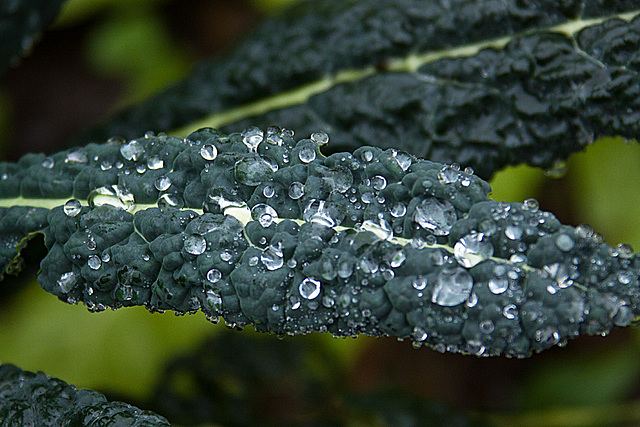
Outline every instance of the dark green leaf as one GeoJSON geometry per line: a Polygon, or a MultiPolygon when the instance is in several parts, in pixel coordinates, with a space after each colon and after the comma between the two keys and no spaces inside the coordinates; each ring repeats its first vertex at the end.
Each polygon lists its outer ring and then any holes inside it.
{"type": "Polygon", "coordinates": [[[41,32],[52,22],[57,15],[61,6],[65,0],[12,0],[0,2],[0,72],[4,71],[9,65],[15,65],[19,60],[20,56],[28,52],[41,32]]]}
{"type": "Polygon", "coordinates": [[[0,199],[2,216],[23,212],[36,218],[20,230],[5,220],[0,231],[6,247],[19,250],[20,233],[41,231],[49,251],[41,264],[40,285],[67,302],[83,301],[91,311],[143,304],[151,311],[173,310],[179,313],[202,311],[214,322],[221,316],[229,325],[291,335],[330,331],[334,336],[392,335],[444,351],[521,357],[565,342],[581,333],[605,334],[614,326],[627,326],[640,315],[638,277],[639,259],[628,246],[609,247],[588,226],[565,227],[550,213],[540,211],[535,199],[519,203],[502,203],[486,199],[491,187],[468,170],[423,160],[397,150],[362,147],[353,152],[322,156],[318,147],[329,139],[323,132],[295,142],[287,130],[252,128],[240,134],[223,135],[205,128],[184,139],[150,135],[125,143],[120,140],[64,151],[50,157],[28,155],[15,164],[0,164],[0,193],[14,199],[0,199]]]}
{"type": "Polygon", "coordinates": [[[513,0],[428,2],[420,0],[315,0],[296,7],[283,17],[267,21],[225,61],[203,63],[185,80],[141,105],[121,113],[112,123],[81,139],[104,139],[115,134],[133,138],[149,129],[166,131],[194,123],[236,132],[250,125],[266,127],[275,123],[305,135],[320,128],[332,133],[334,148],[352,150],[364,144],[400,149],[439,162],[454,162],[473,167],[479,175],[486,178],[505,165],[526,163],[547,168],[602,136],[636,138],[640,131],[639,88],[640,10],[636,1],[552,1],[524,2],[513,0]]]}
{"type": "Polygon", "coordinates": [[[22,370],[12,365],[0,365],[0,418],[3,426],[58,426],[67,425],[80,426],[97,425],[130,426],[169,426],[168,420],[149,411],[144,411],[122,402],[109,402],[102,394],[84,389],[79,390],[59,379],[50,377],[41,372],[35,373],[22,370]]]}

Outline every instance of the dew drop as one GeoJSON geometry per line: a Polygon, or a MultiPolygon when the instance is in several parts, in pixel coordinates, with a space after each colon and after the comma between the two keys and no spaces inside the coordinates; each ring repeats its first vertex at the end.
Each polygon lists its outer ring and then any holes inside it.
{"type": "Polygon", "coordinates": [[[175,208],[179,208],[183,207],[183,203],[182,199],[175,195],[171,194],[166,194],[161,195],[158,200],[157,204],[160,209],[175,208]]]}
{"type": "Polygon", "coordinates": [[[410,157],[412,156],[407,153],[394,151],[393,156],[396,161],[403,171],[406,171],[410,167],[412,163],[412,158],[410,157]]]}
{"type": "Polygon", "coordinates": [[[74,151],[69,153],[68,153],[65,159],[65,163],[87,163],[88,159],[87,156],[84,152],[80,151],[74,151]]]}
{"type": "Polygon", "coordinates": [[[391,216],[392,216],[396,218],[404,216],[406,213],[407,209],[405,205],[401,203],[397,203],[392,206],[392,207],[390,211],[391,216]]]}
{"type": "Polygon", "coordinates": [[[533,212],[534,212],[538,211],[539,207],[539,203],[536,199],[532,198],[531,198],[524,200],[524,207],[533,212]]]}
{"type": "Polygon", "coordinates": [[[314,149],[310,146],[305,146],[300,149],[300,150],[298,154],[300,160],[304,163],[309,163],[316,159],[316,153],[314,149]]]}
{"type": "Polygon", "coordinates": [[[294,200],[297,200],[301,198],[304,194],[304,185],[301,183],[296,181],[296,182],[291,183],[288,190],[289,197],[294,200]]]}
{"type": "Polygon", "coordinates": [[[303,217],[306,222],[314,222],[323,225],[327,227],[332,227],[336,225],[336,221],[335,220],[328,211],[325,206],[325,200],[320,200],[312,199],[305,208],[303,212],[303,217]]]}
{"type": "Polygon", "coordinates": [[[368,150],[365,150],[362,155],[362,159],[367,162],[371,162],[372,161],[374,156],[372,151],[368,150]]]}
{"type": "Polygon", "coordinates": [[[160,176],[155,180],[154,184],[155,188],[159,191],[166,191],[172,184],[170,178],[166,176],[160,176]]]}
{"type": "Polygon", "coordinates": [[[398,250],[394,255],[390,263],[391,267],[396,268],[400,267],[406,259],[406,255],[403,250],[398,250]]]}
{"type": "Polygon", "coordinates": [[[232,257],[232,255],[229,251],[225,251],[220,254],[221,261],[222,260],[226,262],[230,261],[232,257]]]}
{"type": "Polygon", "coordinates": [[[311,300],[315,299],[320,294],[321,286],[320,281],[310,278],[305,278],[299,286],[299,292],[302,297],[306,299],[311,300]]]}
{"type": "Polygon", "coordinates": [[[215,160],[218,154],[218,151],[215,145],[210,144],[206,144],[201,147],[200,152],[201,157],[205,160],[210,161],[215,160]]]}
{"type": "Polygon", "coordinates": [[[494,323],[490,320],[485,320],[481,322],[480,321],[479,327],[481,332],[486,334],[490,334],[494,331],[495,327],[494,323]]]}
{"type": "Polygon", "coordinates": [[[387,181],[384,176],[378,175],[371,178],[371,184],[373,188],[379,191],[384,189],[387,185],[387,181]]]}
{"type": "Polygon", "coordinates": [[[76,199],[72,199],[67,201],[64,205],[63,210],[65,214],[69,217],[73,217],[77,216],[80,212],[82,207],[80,201],[76,199]]]}
{"type": "Polygon", "coordinates": [[[353,273],[353,266],[350,262],[342,261],[338,266],[338,270],[337,272],[338,276],[342,278],[342,279],[346,279],[350,277],[353,273]]]}
{"type": "Polygon", "coordinates": [[[101,267],[102,263],[102,262],[101,258],[97,255],[92,255],[88,258],[87,265],[93,270],[97,270],[101,267]]]}
{"type": "Polygon", "coordinates": [[[454,255],[459,264],[466,268],[470,268],[487,259],[494,255],[494,249],[489,239],[485,238],[484,234],[474,231],[461,238],[454,246],[454,255]]]}
{"type": "Polygon", "coordinates": [[[262,182],[270,180],[274,170],[273,164],[264,157],[262,156],[254,156],[252,157],[245,157],[236,162],[234,170],[235,178],[242,184],[249,186],[259,186],[262,182]]]}
{"type": "Polygon", "coordinates": [[[135,139],[129,143],[121,146],[120,151],[123,157],[128,160],[133,161],[137,161],[144,153],[144,147],[139,143],[135,139]]]}
{"type": "Polygon", "coordinates": [[[459,267],[453,270],[449,269],[441,270],[437,278],[431,301],[436,304],[443,306],[456,306],[466,301],[470,296],[473,286],[473,280],[470,273],[459,267]]]}
{"type": "Polygon", "coordinates": [[[275,191],[274,187],[268,185],[263,188],[263,194],[266,198],[270,198],[274,196],[275,192],[275,191]]]}
{"type": "Polygon", "coordinates": [[[504,317],[510,320],[514,319],[516,318],[518,313],[517,306],[514,304],[507,304],[503,309],[502,313],[504,317]]]}
{"type": "Polygon", "coordinates": [[[73,289],[77,283],[78,279],[74,272],[68,272],[61,275],[59,279],[57,280],[57,284],[60,288],[63,293],[67,293],[73,289]]]}
{"type": "Polygon", "coordinates": [[[322,131],[318,131],[311,134],[310,139],[316,143],[320,146],[322,146],[327,145],[329,141],[329,137],[327,133],[322,131]]]}
{"type": "Polygon", "coordinates": [[[164,167],[164,161],[158,156],[152,156],[148,158],[147,162],[147,166],[149,170],[156,170],[164,167]]]}
{"type": "Polygon", "coordinates": [[[428,281],[426,277],[419,276],[414,279],[413,278],[412,284],[413,288],[419,291],[421,291],[425,289],[428,283],[428,281]]]}
{"type": "Polygon", "coordinates": [[[246,130],[242,133],[243,142],[251,152],[256,152],[259,145],[262,142],[264,134],[262,130],[256,127],[251,128],[246,130]]]}
{"type": "Polygon", "coordinates": [[[428,337],[428,336],[427,332],[422,328],[417,326],[415,326],[412,332],[412,337],[414,341],[421,342],[425,341],[428,337]]]}
{"type": "Polygon", "coordinates": [[[260,203],[255,205],[251,210],[251,215],[253,220],[258,220],[262,227],[268,227],[272,224],[274,220],[278,218],[278,215],[274,208],[264,203],[260,203]]]}
{"type": "Polygon", "coordinates": [[[504,232],[507,238],[511,240],[517,240],[521,238],[523,234],[523,232],[522,228],[512,225],[510,225],[506,227],[504,232]]]}
{"type": "Polygon", "coordinates": [[[490,279],[488,283],[488,287],[491,293],[496,294],[501,294],[505,292],[508,288],[509,286],[509,281],[505,278],[495,278],[495,277],[490,279]]]}
{"type": "Polygon", "coordinates": [[[271,244],[262,254],[260,259],[267,269],[271,271],[276,270],[282,267],[284,263],[282,247],[281,243],[279,243],[275,246],[271,244]]]}
{"type": "Polygon", "coordinates": [[[198,234],[192,234],[186,238],[184,242],[184,248],[187,253],[194,255],[199,255],[205,252],[207,245],[206,239],[202,235],[198,234]]]}
{"type": "Polygon", "coordinates": [[[93,207],[107,205],[128,211],[134,210],[135,204],[135,200],[133,194],[125,188],[119,185],[113,185],[109,187],[101,187],[93,190],[89,193],[88,198],[89,206],[93,207]]]}
{"type": "Polygon", "coordinates": [[[209,282],[214,283],[218,282],[221,278],[222,277],[222,273],[218,270],[214,268],[212,268],[207,272],[206,277],[209,282]]]}
{"type": "Polygon", "coordinates": [[[574,242],[572,238],[566,234],[561,234],[556,237],[555,242],[556,245],[561,251],[566,252],[570,251],[574,246],[574,242]]]}
{"type": "Polygon", "coordinates": [[[43,167],[47,169],[51,169],[53,168],[55,164],[54,160],[50,157],[45,157],[42,162],[42,167],[43,167]]]}
{"type": "Polygon", "coordinates": [[[450,231],[457,219],[457,215],[455,209],[451,203],[447,201],[441,201],[435,198],[429,198],[424,200],[415,208],[414,217],[414,221],[418,223],[422,228],[432,231],[436,235],[441,236],[448,235],[450,231]]]}
{"type": "Polygon", "coordinates": [[[438,174],[438,178],[439,182],[446,184],[454,183],[459,180],[459,171],[450,166],[445,166],[440,170],[438,174]]]}

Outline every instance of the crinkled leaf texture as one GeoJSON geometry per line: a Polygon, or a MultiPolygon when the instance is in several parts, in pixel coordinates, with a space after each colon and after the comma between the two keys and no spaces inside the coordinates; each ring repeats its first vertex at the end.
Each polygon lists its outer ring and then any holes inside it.
{"type": "Polygon", "coordinates": [[[47,291],[70,303],[82,301],[92,310],[144,304],[151,311],[173,310],[179,314],[201,310],[213,321],[221,317],[231,326],[253,325],[257,330],[292,335],[326,331],[336,336],[392,335],[444,351],[524,357],[582,334],[606,334],[614,326],[628,326],[640,314],[638,278],[639,259],[628,246],[610,247],[588,227],[563,226],[552,214],[539,210],[537,202],[503,203],[486,199],[491,187],[468,170],[420,159],[396,149],[362,147],[353,152],[323,156],[318,148],[330,138],[320,131],[296,142],[289,130],[253,128],[228,136],[211,129],[198,130],[185,139],[150,134],[126,143],[119,139],[61,152],[52,156],[28,155],[15,164],[0,163],[0,192],[4,197],[0,211],[3,268],[17,265],[11,261],[28,236],[41,231],[49,251],[41,264],[39,283],[47,291]]]}
{"type": "Polygon", "coordinates": [[[227,131],[239,131],[249,126],[282,125],[304,135],[321,128],[332,134],[333,147],[350,151],[362,145],[401,149],[421,157],[473,167],[485,179],[504,166],[524,163],[547,168],[604,135],[635,139],[640,133],[640,22],[638,1],[587,1],[453,0],[441,3],[418,0],[313,0],[294,7],[288,14],[267,21],[223,62],[203,62],[188,78],[138,106],[125,111],[108,124],[81,138],[81,144],[115,135],[133,138],[150,129],[170,131],[183,125],[191,129],[208,125],[227,131]]]}
{"type": "Polygon", "coordinates": [[[36,38],[55,18],[65,0],[14,0],[0,2],[0,72],[4,71],[9,65],[15,65],[19,60],[20,56],[26,54],[32,47],[36,38]]]}
{"type": "Polygon", "coordinates": [[[0,365],[0,419],[5,426],[77,426],[102,425],[147,427],[158,426],[170,426],[169,422],[164,418],[149,411],[144,411],[123,402],[109,402],[102,394],[84,389],[79,390],[59,379],[50,377],[41,372],[35,373],[22,370],[12,365],[0,365]]]}

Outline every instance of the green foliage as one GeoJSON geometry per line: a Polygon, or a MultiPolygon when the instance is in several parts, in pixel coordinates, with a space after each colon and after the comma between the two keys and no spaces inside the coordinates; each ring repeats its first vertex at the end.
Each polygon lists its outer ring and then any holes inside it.
{"type": "MultiPolygon", "coordinates": [[[[639,11],[633,1],[525,4],[507,1],[484,4],[462,0],[452,6],[411,0],[359,1],[324,0],[304,3],[268,20],[225,60],[200,64],[188,78],[77,139],[83,146],[49,155],[26,155],[17,164],[0,163],[0,271],[14,275],[23,267],[19,255],[30,238],[42,233],[48,250],[38,279],[44,289],[71,303],[82,302],[92,311],[139,305],[152,311],[203,312],[214,323],[221,316],[229,326],[288,335],[329,332],[335,336],[390,335],[442,351],[523,357],[584,334],[606,334],[615,326],[630,326],[638,316],[638,258],[627,245],[609,246],[589,226],[566,227],[532,200],[511,203],[488,201],[489,185],[466,169],[418,159],[413,155],[475,167],[480,177],[489,177],[506,165],[525,163],[558,170],[568,155],[603,137],[637,138],[639,11]],[[221,127],[228,135],[204,128],[183,139],[143,132],[205,126],[221,127]],[[275,122],[297,132],[270,127],[275,122]]],[[[533,406],[551,401],[574,405],[616,400],[638,377],[633,350],[576,360],[574,371],[548,365],[547,374],[530,380],[530,390],[541,385],[556,392],[527,396],[533,406]],[[583,368],[593,372],[593,378],[573,380],[583,368]],[[559,382],[584,392],[553,386],[559,382]],[[598,377],[603,387],[589,388],[598,377]]],[[[306,351],[302,345],[286,346],[267,364],[275,369],[271,377],[249,356],[237,374],[256,372],[250,380],[215,376],[208,384],[187,368],[172,365],[167,374],[191,372],[158,387],[167,394],[178,383],[171,407],[207,408],[201,396],[185,398],[199,389],[219,388],[222,392],[207,404],[216,409],[200,420],[242,425],[262,421],[242,409],[254,404],[240,391],[269,389],[262,381],[287,378],[280,363],[306,351]]],[[[143,56],[108,49],[112,40],[162,40],[163,26],[138,27],[138,18],[105,25],[94,41],[105,40],[95,63],[104,71],[131,74],[130,100],[182,74],[182,65],[163,66],[182,56],[167,38],[143,56]],[[154,68],[153,78],[145,78],[146,66],[154,68]]],[[[324,381],[309,398],[309,388],[295,389],[312,403],[333,396],[342,413],[330,421],[340,424],[420,425],[420,419],[466,424],[447,410],[394,392],[367,395],[327,389],[324,381]]],[[[48,402],[10,385],[19,375],[38,386],[68,387],[64,383],[2,364],[7,379],[0,386],[9,411],[48,402]]],[[[231,371],[243,352],[258,355],[264,350],[238,347],[221,337],[228,361],[203,367],[188,358],[201,373],[231,371]]],[[[605,194],[612,183],[632,179],[633,159],[628,157],[618,176],[581,175],[583,184],[605,194]]],[[[519,174],[531,177],[528,186],[497,194],[496,199],[523,200],[543,178],[536,170],[517,168],[495,181],[519,174]]],[[[633,223],[633,209],[607,211],[587,197],[579,196],[591,211],[583,220],[615,217],[616,224],[633,223]]],[[[47,422],[55,424],[81,408],[65,400],[47,422]]],[[[605,222],[597,229],[626,241],[634,232],[616,235],[605,222]]],[[[125,416],[130,407],[112,403],[114,417],[125,416]]],[[[104,409],[107,400],[92,392],[80,391],[92,399],[104,409]]],[[[24,422],[32,412],[12,415],[7,424],[24,422]]],[[[292,371],[307,366],[290,360],[292,371]]],[[[333,372],[320,362],[320,372],[333,372]]]]}

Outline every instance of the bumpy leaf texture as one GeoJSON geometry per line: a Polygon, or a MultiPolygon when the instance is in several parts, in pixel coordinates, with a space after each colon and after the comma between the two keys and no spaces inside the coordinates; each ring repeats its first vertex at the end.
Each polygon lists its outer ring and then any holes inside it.
{"type": "Polygon", "coordinates": [[[38,280],[45,290],[70,303],[82,301],[92,310],[144,304],[151,311],[173,310],[181,314],[201,310],[215,322],[220,316],[231,326],[253,325],[257,330],[292,335],[326,331],[336,336],[391,335],[441,350],[486,355],[527,356],[582,334],[605,334],[614,326],[628,326],[640,314],[638,276],[640,260],[627,245],[609,246],[587,226],[565,227],[551,214],[539,210],[536,200],[507,204],[486,199],[491,187],[468,170],[420,159],[399,150],[362,147],[353,152],[323,156],[318,148],[330,138],[322,131],[295,142],[289,130],[256,128],[227,136],[210,129],[198,130],[185,139],[150,135],[125,143],[119,139],[61,152],[52,156],[28,155],[15,164],[0,163],[0,225],[2,268],[15,269],[14,255],[34,232],[43,232],[49,252],[42,262],[38,280]]]}
{"type": "Polygon", "coordinates": [[[55,18],[65,0],[12,0],[0,2],[0,72],[4,71],[8,66],[17,64],[21,56],[27,53],[32,47],[37,37],[55,18]]]}
{"type": "Polygon", "coordinates": [[[2,426],[58,426],[67,425],[82,426],[95,425],[132,426],[170,426],[166,419],[149,411],[144,411],[122,402],[109,402],[102,394],[84,389],[79,390],[59,379],[50,377],[41,372],[35,373],[22,370],[12,365],[0,365],[0,418],[2,426]]]}
{"type": "Polygon", "coordinates": [[[206,126],[237,132],[249,126],[283,126],[305,135],[321,128],[332,134],[334,149],[351,151],[364,144],[400,149],[439,162],[454,162],[474,168],[479,176],[487,178],[503,166],[526,163],[547,168],[604,135],[637,138],[640,133],[640,10],[637,1],[585,1],[455,0],[445,1],[401,0],[316,0],[296,6],[287,15],[267,21],[223,62],[202,62],[187,79],[117,116],[112,122],[83,136],[80,141],[103,140],[115,134],[133,138],[150,129],[169,131],[188,124],[190,129],[206,126]]]}

